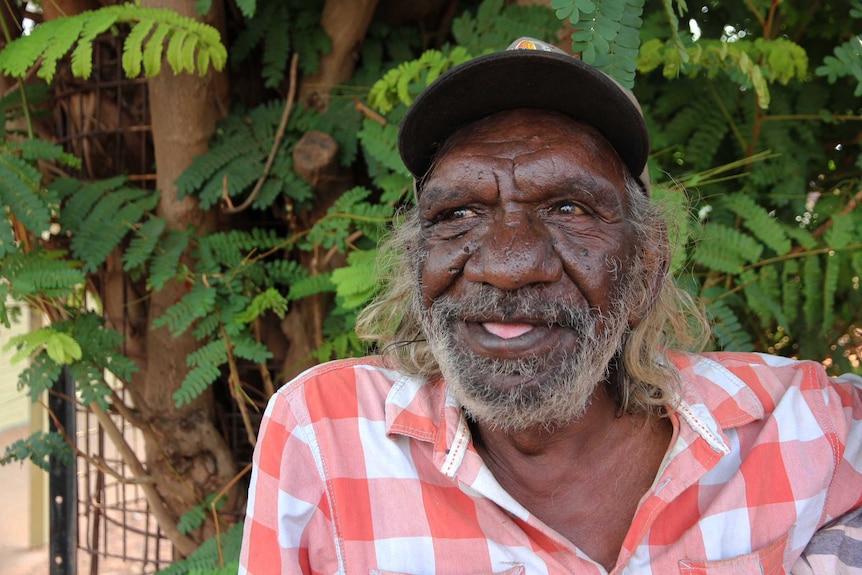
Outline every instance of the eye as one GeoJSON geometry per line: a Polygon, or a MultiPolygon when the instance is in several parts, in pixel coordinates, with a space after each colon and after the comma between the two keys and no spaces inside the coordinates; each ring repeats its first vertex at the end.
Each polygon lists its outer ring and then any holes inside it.
{"type": "Polygon", "coordinates": [[[551,207],[551,212],[563,215],[583,215],[587,212],[579,205],[570,201],[562,201],[551,207]]]}
{"type": "Polygon", "coordinates": [[[461,220],[471,218],[477,215],[475,211],[469,208],[463,207],[443,211],[437,219],[438,221],[461,220]]]}

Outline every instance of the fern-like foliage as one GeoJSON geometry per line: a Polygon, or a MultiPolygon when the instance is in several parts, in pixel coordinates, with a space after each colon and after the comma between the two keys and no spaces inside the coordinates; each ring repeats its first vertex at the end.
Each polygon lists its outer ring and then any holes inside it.
{"type": "Polygon", "coordinates": [[[8,207],[10,211],[26,229],[36,234],[40,234],[49,229],[51,218],[51,208],[54,203],[51,197],[45,193],[41,185],[42,176],[31,161],[27,161],[14,153],[0,153],[0,180],[3,184],[0,188],[0,200],[8,207]]]}
{"type": "Polygon", "coordinates": [[[377,82],[373,85],[368,95],[368,103],[382,114],[387,114],[400,104],[408,107],[418,94],[441,74],[451,68],[467,61],[473,57],[464,47],[459,46],[447,51],[428,50],[417,59],[403,63],[388,72],[377,82]]]}
{"type": "Polygon", "coordinates": [[[485,0],[477,8],[475,14],[466,11],[452,22],[452,34],[457,44],[471,54],[479,55],[487,52],[500,50],[522,35],[545,41],[557,41],[556,33],[560,26],[553,10],[540,5],[525,6],[511,5],[507,6],[503,0],[485,0]]]}
{"type": "MultiPolygon", "coordinates": [[[[273,144],[283,110],[283,103],[278,102],[259,107],[247,113],[227,118],[220,127],[220,137],[206,154],[199,156],[177,181],[179,196],[193,195],[199,198],[203,208],[209,208],[222,202],[226,196],[239,203],[249,194],[263,174],[263,170],[273,144]]],[[[284,138],[280,141],[279,151],[266,181],[266,191],[256,197],[252,207],[259,210],[282,205],[285,198],[289,198],[297,209],[308,207],[312,194],[310,185],[299,177],[294,170],[292,156],[289,152],[302,134],[292,126],[296,120],[292,119],[284,138]]]]}
{"type": "Polygon", "coordinates": [[[325,216],[316,222],[305,239],[300,245],[307,247],[315,245],[325,248],[337,247],[341,252],[346,252],[348,236],[355,230],[362,231],[365,237],[375,242],[379,239],[386,227],[391,221],[394,211],[392,206],[369,201],[370,190],[363,187],[356,187],[344,193],[330,208],[325,216]]]}
{"type": "Polygon", "coordinates": [[[164,314],[153,320],[153,328],[167,326],[174,336],[178,336],[185,332],[194,321],[209,314],[213,311],[217,295],[216,288],[201,284],[195,284],[179,301],[167,309],[164,314]]]}
{"type": "Polygon", "coordinates": [[[2,260],[2,273],[9,286],[9,295],[16,299],[25,300],[32,296],[38,295],[55,298],[61,298],[77,292],[85,281],[85,275],[76,261],[65,258],[66,252],[61,250],[9,254],[2,260]]]}
{"type": "Polygon", "coordinates": [[[218,538],[212,538],[203,543],[192,555],[174,563],[164,570],[159,571],[157,575],[226,575],[235,574],[239,567],[239,557],[242,540],[243,525],[241,522],[234,525],[225,533],[218,538]]]}
{"type": "Polygon", "coordinates": [[[30,461],[46,472],[51,472],[50,463],[51,457],[57,458],[61,465],[68,466],[74,462],[74,453],[71,447],[60,434],[38,431],[26,438],[18,440],[7,446],[3,455],[0,459],[0,466],[13,462],[19,462],[30,461]]]}
{"type": "Polygon", "coordinates": [[[220,366],[227,362],[227,343],[222,339],[216,339],[203,346],[188,356],[187,363],[190,369],[182,383],[173,396],[177,407],[191,402],[208,388],[221,375],[220,366]]]}
{"type": "Polygon", "coordinates": [[[159,198],[158,194],[151,191],[134,188],[121,188],[100,196],[87,214],[78,221],[71,221],[69,217],[65,218],[65,229],[72,237],[71,246],[72,254],[83,262],[84,272],[93,272],[104,263],[111,251],[132,232],[138,222],[157,205],[159,198]]]}
{"type": "Polygon", "coordinates": [[[300,53],[300,66],[303,73],[309,75],[316,72],[320,55],[330,52],[331,41],[319,24],[324,2],[317,0],[283,0],[279,2],[266,2],[261,5],[259,11],[251,10],[244,13],[249,20],[231,48],[231,53],[237,66],[242,64],[258,48],[262,51],[263,75],[266,86],[271,88],[278,87],[284,79],[287,65],[290,60],[290,53],[295,52],[300,53]]]}
{"type": "Polygon", "coordinates": [[[48,82],[52,81],[58,61],[71,51],[72,71],[76,77],[89,78],[92,72],[93,42],[97,36],[110,30],[116,25],[123,24],[130,26],[130,31],[124,42],[122,64],[127,75],[133,77],[140,76],[142,69],[148,78],[161,72],[162,59],[165,54],[173,72],[178,74],[184,72],[206,74],[211,64],[217,71],[223,68],[227,59],[227,52],[220,39],[219,32],[210,26],[167,9],[146,8],[133,4],[119,4],[60,18],[40,24],[31,34],[17,39],[0,52],[0,70],[9,75],[22,77],[40,60],[38,76],[48,82]]]}
{"type": "Polygon", "coordinates": [[[693,255],[695,261],[712,269],[734,274],[742,273],[744,264],[755,262],[759,259],[764,247],[753,238],[735,229],[716,223],[709,223],[704,228],[702,237],[693,255]]]}
{"type": "Polygon", "coordinates": [[[381,286],[375,282],[368,282],[369,278],[379,277],[376,265],[377,249],[370,250],[358,250],[350,252],[346,266],[337,269],[332,272],[332,282],[335,286],[335,290],[342,306],[347,309],[359,309],[371,300],[378,291],[381,286]]]}
{"type": "Polygon", "coordinates": [[[202,525],[214,506],[216,510],[220,510],[224,504],[224,498],[216,499],[217,494],[211,494],[202,502],[190,510],[183,514],[177,524],[177,528],[182,534],[187,534],[197,529],[202,525]]]}
{"type": "Polygon", "coordinates": [[[754,347],[751,337],[740,321],[731,305],[735,298],[726,296],[719,290],[714,288],[710,290],[705,290],[702,295],[706,304],[706,310],[710,318],[716,343],[719,348],[738,351],[753,351],[754,347]],[[709,299],[712,295],[715,299],[709,299]]]}
{"type": "Polygon", "coordinates": [[[750,196],[743,194],[726,195],[722,200],[722,204],[741,219],[743,224],[752,234],[757,239],[772,250],[775,255],[785,255],[791,250],[792,244],[784,229],[768,211],[759,205],[750,196]]]}
{"type": "Polygon", "coordinates": [[[178,276],[180,269],[180,259],[190,240],[190,233],[171,230],[165,236],[149,263],[150,274],[148,280],[149,285],[154,289],[158,290],[162,288],[167,281],[178,276]]]}
{"type": "Polygon", "coordinates": [[[637,66],[639,72],[646,73],[661,67],[665,78],[675,78],[681,74],[692,76],[706,73],[713,75],[719,70],[725,71],[730,79],[742,86],[753,88],[758,97],[758,103],[761,108],[768,108],[770,103],[769,83],[786,84],[791,81],[804,79],[808,69],[808,58],[804,49],[786,38],[761,39],[753,41],[739,40],[732,42],[702,39],[687,49],[685,58],[681,57],[677,45],[655,38],[645,43],[641,50],[637,66]]]}
{"type": "Polygon", "coordinates": [[[838,78],[847,77],[857,82],[854,92],[855,97],[862,96],[862,35],[858,35],[836,47],[833,54],[825,57],[822,65],[814,71],[817,75],[826,77],[830,83],[834,83],[838,78]]]}
{"type": "Polygon", "coordinates": [[[600,69],[628,88],[633,87],[640,41],[641,16],[644,5],[644,0],[552,0],[551,5],[556,11],[558,18],[569,21],[575,30],[572,34],[573,50],[581,54],[583,60],[600,69]]]}

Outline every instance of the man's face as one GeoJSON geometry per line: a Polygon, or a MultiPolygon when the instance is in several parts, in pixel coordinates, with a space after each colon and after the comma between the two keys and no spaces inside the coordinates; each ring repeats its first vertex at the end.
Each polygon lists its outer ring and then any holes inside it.
{"type": "Polygon", "coordinates": [[[418,204],[422,230],[419,296],[425,309],[423,329],[444,376],[463,405],[477,421],[508,430],[538,425],[556,427],[581,416],[619,347],[632,317],[622,300],[631,274],[640,272],[635,233],[629,221],[624,166],[607,141],[591,127],[564,116],[533,110],[516,110],[497,114],[461,130],[448,141],[424,186],[418,204]]]}

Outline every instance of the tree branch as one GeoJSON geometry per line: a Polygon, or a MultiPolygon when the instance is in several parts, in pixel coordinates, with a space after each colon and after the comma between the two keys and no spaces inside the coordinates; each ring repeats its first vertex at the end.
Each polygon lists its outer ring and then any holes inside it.
{"type": "MultiPolygon", "coordinates": [[[[282,115],[280,123],[263,172],[249,196],[243,203],[235,207],[231,206],[228,199],[228,206],[223,208],[224,212],[231,214],[238,213],[246,210],[253,202],[261,190],[263,185],[267,179],[284,135],[295,97],[297,80],[298,53],[294,53],[291,60],[290,73],[289,88],[284,111],[282,115]]],[[[227,187],[225,184],[224,194],[227,198],[227,187]]]]}

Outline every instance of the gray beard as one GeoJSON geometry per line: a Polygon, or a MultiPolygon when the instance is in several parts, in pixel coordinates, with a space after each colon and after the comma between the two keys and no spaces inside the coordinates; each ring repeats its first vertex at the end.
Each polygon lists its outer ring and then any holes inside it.
{"type": "Polygon", "coordinates": [[[450,298],[438,299],[420,315],[423,330],[430,348],[451,391],[471,419],[488,427],[506,432],[513,432],[535,427],[549,431],[579,419],[584,415],[597,388],[608,377],[610,362],[619,352],[628,329],[627,317],[617,309],[604,316],[597,311],[547,301],[539,289],[525,288],[515,292],[506,292],[490,286],[479,286],[457,301],[450,298]],[[528,317],[573,330],[578,334],[578,344],[575,350],[555,349],[551,353],[509,360],[484,357],[473,352],[466,346],[455,341],[454,326],[462,317],[528,317]],[[494,384],[501,376],[519,378],[519,384],[506,388],[494,384]]]}

